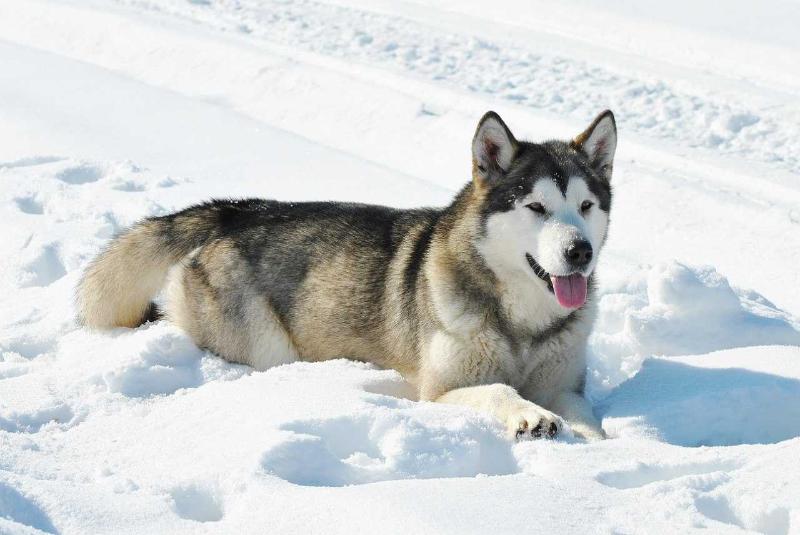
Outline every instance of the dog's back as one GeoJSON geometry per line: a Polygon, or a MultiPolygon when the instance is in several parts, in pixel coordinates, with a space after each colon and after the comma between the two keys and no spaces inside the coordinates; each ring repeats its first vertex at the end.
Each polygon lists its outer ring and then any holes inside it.
{"type": "Polygon", "coordinates": [[[78,294],[79,311],[84,324],[94,327],[137,326],[153,315],[151,301],[163,286],[168,287],[165,313],[200,344],[229,359],[263,368],[296,359],[321,360],[345,356],[400,368],[418,352],[408,350],[416,334],[415,297],[420,266],[428,248],[433,227],[441,212],[433,209],[408,210],[344,203],[289,203],[254,199],[235,201],[211,201],[168,216],[148,218],[115,239],[91,265],[80,284],[78,294]],[[391,343],[400,337],[404,344],[391,343]]]}

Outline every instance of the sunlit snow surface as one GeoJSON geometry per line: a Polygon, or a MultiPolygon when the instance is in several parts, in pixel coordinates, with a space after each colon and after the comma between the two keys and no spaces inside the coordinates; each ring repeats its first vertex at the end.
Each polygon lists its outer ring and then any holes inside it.
{"type": "Polygon", "coordinates": [[[745,17],[679,1],[672,13],[657,5],[565,1],[557,8],[521,1],[488,13],[479,2],[139,1],[52,2],[35,0],[0,4],[0,427],[0,533],[538,533],[800,533],[800,278],[799,73],[780,58],[798,56],[798,9],[777,2],[745,17]],[[82,268],[113,235],[143,216],[166,213],[209,197],[256,196],[300,200],[336,199],[406,206],[446,204],[469,173],[469,142],[476,119],[487,109],[496,108],[520,137],[574,136],[604,106],[617,112],[620,139],[610,237],[599,267],[598,321],[589,346],[588,393],[611,440],[587,445],[573,439],[510,444],[492,419],[458,407],[418,402],[399,374],[346,360],[283,366],[259,374],[201,351],[177,328],[164,322],[94,334],[75,327],[72,295],[82,268]],[[589,18],[607,25],[603,31],[586,24],[589,18]],[[757,59],[739,62],[743,50],[757,59]]]}

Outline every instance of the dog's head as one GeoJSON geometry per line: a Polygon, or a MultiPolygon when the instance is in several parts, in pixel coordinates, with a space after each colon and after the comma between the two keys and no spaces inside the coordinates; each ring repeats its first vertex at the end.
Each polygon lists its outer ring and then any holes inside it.
{"type": "Polygon", "coordinates": [[[598,116],[586,130],[570,141],[549,141],[542,143],[517,141],[498,114],[490,111],[480,120],[472,143],[474,188],[481,198],[482,231],[477,246],[487,264],[500,279],[526,277],[546,291],[565,309],[578,308],[585,303],[587,295],[587,280],[595,268],[599,252],[605,241],[611,203],[610,181],[617,138],[614,116],[609,110],[598,116]]]}

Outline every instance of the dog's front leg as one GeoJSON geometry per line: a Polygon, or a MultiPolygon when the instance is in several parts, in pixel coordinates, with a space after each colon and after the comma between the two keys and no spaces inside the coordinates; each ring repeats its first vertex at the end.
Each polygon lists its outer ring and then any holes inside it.
{"type": "Polygon", "coordinates": [[[572,431],[578,436],[590,441],[602,440],[606,438],[606,435],[600,424],[594,416],[591,406],[584,396],[575,392],[569,391],[564,391],[557,396],[551,406],[556,411],[567,421],[572,431]]]}
{"type": "Polygon", "coordinates": [[[563,422],[559,416],[521,397],[513,387],[504,384],[496,383],[485,385],[459,388],[449,391],[434,400],[438,402],[467,406],[491,415],[499,419],[505,425],[509,438],[513,439],[536,438],[554,438],[563,428],[563,422]]]}

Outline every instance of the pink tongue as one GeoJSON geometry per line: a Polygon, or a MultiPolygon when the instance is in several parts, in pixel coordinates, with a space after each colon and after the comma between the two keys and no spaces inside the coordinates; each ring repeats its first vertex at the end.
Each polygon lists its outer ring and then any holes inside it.
{"type": "Polygon", "coordinates": [[[551,280],[556,298],[563,307],[570,308],[578,308],[584,304],[587,296],[587,279],[578,273],[567,276],[551,276],[551,280]]]}

